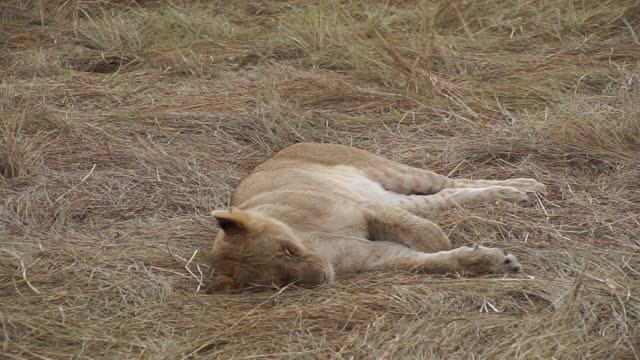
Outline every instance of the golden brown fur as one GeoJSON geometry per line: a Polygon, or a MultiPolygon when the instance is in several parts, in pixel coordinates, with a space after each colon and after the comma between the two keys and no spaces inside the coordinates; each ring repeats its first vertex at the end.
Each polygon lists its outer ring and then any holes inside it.
{"type": "Polygon", "coordinates": [[[220,275],[215,278],[209,290],[226,290],[246,287],[252,284],[281,285],[293,282],[304,287],[332,283],[335,273],[362,272],[377,268],[412,270],[428,273],[449,273],[460,272],[476,274],[519,271],[520,265],[515,257],[499,249],[476,246],[453,249],[447,237],[437,225],[413,214],[427,210],[436,210],[467,203],[498,200],[521,202],[527,199],[527,192],[545,192],[545,186],[532,179],[515,179],[499,181],[483,180],[451,179],[432,172],[406,166],[351,147],[337,145],[304,143],[290,146],[259,166],[239,184],[232,197],[232,209],[212,212],[222,230],[215,239],[212,254],[213,267],[220,275]]]}

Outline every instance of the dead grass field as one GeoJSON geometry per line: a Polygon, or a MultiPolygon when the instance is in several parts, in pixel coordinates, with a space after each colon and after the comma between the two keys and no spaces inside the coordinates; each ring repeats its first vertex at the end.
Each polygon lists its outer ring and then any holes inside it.
{"type": "Polygon", "coordinates": [[[639,359],[640,353],[640,5],[636,0],[318,1],[286,0],[230,1],[144,0],[3,0],[0,9],[0,359],[122,359],[255,358],[314,359],[639,359]],[[203,295],[201,286],[212,274],[204,259],[216,230],[208,211],[226,206],[232,189],[254,166],[285,146],[302,140],[353,145],[401,162],[456,176],[495,179],[533,176],[548,186],[549,194],[527,209],[502,203],[442,213],[436,218],[457,245],[475,242],[506,248],[520,257],[525,275],[466,278],[383,273],[339,277],[333,286],[315,290],[292,288],[244,294],[203,295]]]}

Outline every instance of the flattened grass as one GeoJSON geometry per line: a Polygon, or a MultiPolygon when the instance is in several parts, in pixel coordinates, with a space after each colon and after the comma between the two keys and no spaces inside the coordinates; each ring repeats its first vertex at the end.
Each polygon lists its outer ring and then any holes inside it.
{"type": "Polygon", "coordinates": [[[428,358],[638,358],[640,333],[640,162],[639,7],[636,1],[525,2],[498,0],[463,2],[423,1],[236,1],[232,2],[170,1],[61,1],[13,1],[0,4],[0,238],[0,355],[11,358],[428,358]],[[204,295],[200,290],[213,272],[205,258],[216,229],[207,212],[226,206],[234,185],[255,166],[289,144],[303,141],[331,142],[357,146],[392,159],[454,176],[481,178],[535,177],[549,186],[549,196],[535,198],[528,209],[501,203],[448,211],[435,217],[456,245],[477,242],[505,248],[521,257],[525,275],[466,278],[383,272],[343,276],[331,287],[312,290],[290,287],[253,293],[204,295]]]}

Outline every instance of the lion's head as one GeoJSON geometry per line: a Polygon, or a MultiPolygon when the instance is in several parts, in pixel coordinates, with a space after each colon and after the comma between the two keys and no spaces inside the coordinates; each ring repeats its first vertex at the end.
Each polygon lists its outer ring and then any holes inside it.
{"type": "Polygon", "coordinates": [[[211,212],[222,231],[218,235],[215,240],[211,257],[216,273],[220,274],[213,281],[209,288],[209,292],[244,288],[254,284],[280,286],[291,283],[301,286],[310,287],[327,284],[333,281],[334,275],[332,267],[326,260],[303,245],[288,226],[281,222],[252,211],[246,211],[236,208],[228,210],[218,210],[211,212]]]}

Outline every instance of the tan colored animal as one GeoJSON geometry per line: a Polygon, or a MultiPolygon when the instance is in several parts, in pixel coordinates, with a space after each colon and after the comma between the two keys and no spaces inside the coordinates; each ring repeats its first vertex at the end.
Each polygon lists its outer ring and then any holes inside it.
{"type": "Polygon", "coordinates": [[[527,201],[527,192],[545,192],[545,186],[532,179],[515,179],[499,181],[485,180],[451,179],[432,172],[406,166],[351,147],[336,145],[306,143],[290,146],[259,166],[239,184],[232,197],[232,209],[212,211],[222,230],[215,239],[211,258],[217,275],[208,291],[238,289],[254,284],[278,286],[293,282],[302,286],[314,286],[331,283],[336,273],[366,272],[373,269],[410,270],[428,273],[489,273],[516,272],[521,269],[516,257],[500,249],[475,246],[452,249],[448,238],[437,225],[413,214],[427,210],[437,210],[464,204],[498,200],[513,202],[527,201]]]}

